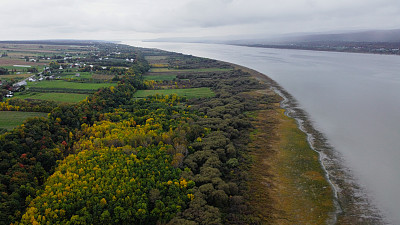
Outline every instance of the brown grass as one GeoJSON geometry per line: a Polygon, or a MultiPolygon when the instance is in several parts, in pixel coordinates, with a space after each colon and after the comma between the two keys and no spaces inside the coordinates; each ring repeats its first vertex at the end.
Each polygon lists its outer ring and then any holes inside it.
{"type": "Polygon", "coordinates": [[[0,79],[5,79],[9,78],[7,79],[23,78],[27,78],[33,75],[31,74],[12,74],[10,75],[0,75],[0,79]]]}
{"type": "Polygon", "coordinates": [[[258,110],[255,114],[257,119],[252,123],[257,131],[252,134],[252,141],[250,145],[253,163],[249,172],[251,176],[249,195],[250,202],[257,215],[262,218],[265,223],[282,224],[324,224],[328,221],[330,214],[334,209],[332,197],[332,190],[325,178],[324,173],[318,160],[318,155],[308,145],[305,134],[298,129],[296,122],[292,119],[284,115],[283,110],[276,107],[273,109],[258,110]]]}
{"type": "Polygon", "coordinates": [[[20,65],[24,65],[37,66],[47,64],[42,62],[35,63],[37,62],[27,62],[23,59],[11,58],[6,57],[2,57],[1,59],[0,57],[0,65],[7,66],[20,65]]]}
{"type": "MultiPolygon", "coordinates": [[[[252,162],[249,172],[250,177],[248,194],[249,202],[256,215],[261,218],[264,224],[326,224],[335,209],[333,201],[333,193],[320,163],[318,153],[312,150],[307,141],[306,136],[298,127],[295,120],[286,116],[278,103],[259,103],[260,110],[252,112],[250,116],[254,119],[252,123],[255,129],[251,134],[251,141],[249,145],[252,162]]],[[[235,68],[248,72],[262,82],[273,82],[266,76],[256,71],[243,67],[235,65],[235,68]]],[[[245,93],[249,99],[262,95],[268,95],[277,99],[281,98],[269,89],[245,93]]]]}

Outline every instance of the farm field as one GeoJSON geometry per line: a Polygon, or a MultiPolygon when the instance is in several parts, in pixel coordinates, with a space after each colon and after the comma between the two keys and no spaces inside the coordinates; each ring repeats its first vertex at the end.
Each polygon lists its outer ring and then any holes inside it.
{"type": "Polygon", "coordinates": [[[91,76],[93,76],[91,72],[67,72],[69,73],[64,73],[64,74],[63,78],[78,79],[89,79],[93,77],[91,76]],[[77,73],[79,73],[79,76],[76,76],[77,73]]]}
{"type": "Polygon", "coordinates": [[[69,82],[61,80],[53,80],[55,81],[50,81],[32,82],[28,82],[27,88],[33,87],[36,88],[51,88],[56,89],[54,88],[61,89],[72,89],[79,90],[77,89],[92,90],[96,90],[102,87],[107,87],[114,86],[117,84],[115,83],[87,83],[69,82]]]}
{"type": "Polygon", "coordinates": [[[4,128],[5,129],[10,130],[22,124],[27,118],[32,117],[47,117],[47,113],[31,112],[27,112],[9,111],[0,111],[0,128],[4,128]]]}
{"type": "MultiPolygon", "coordinates": [[[[93,74],[92,77],[94,80],[112,80],[115,76],[116,75],[103,74],[93,74]]],[[[121,78],[122,77],[124,76],[122,75],[117,75],[117,76],[121,78]]]]}
{"type": "Polygon", "coordinates": [[[190,98],[212,97],[216,94],[209,88],[190,88],[188,89],[171,89],[151,90],[138,90],[134,95],[134,97],[141,98],[143,98],[150,95],[160,94],[165,95],[176,94],[179,96],[190,98]]]}
{"type": "Polygon", "coordinates": [[[13,96],[16,98],[23,99],[33,99],[46,100],[60,102],[76,103],[85,99],[88,95],[86,94],[66,93],[26,93],[28,94],[17,95],[13,96]]]}
{"type": "Polygon", "coordinates": [[[159,75],[145,75],[143,76],[144,80],[152,80],[159,81],[168,80],[172,80],[176,78],[176,75],[165,74],[161,74],[159,75]]]}
{"type": "Polygon", "coordinates": [[[11,74],[7,75],[0,75],[0,80],[14,79],[27,78],[33,75],[31,74],[11,74]]]}
{"type": "MultiPolygon", "coordinates": [[[[1,59],[0,57],[0,64],[2,67],[7,66],[19,65],[36,66],[42,66],[46,63],[42,62],[26,62],[25,59],[15,58],[6,57],[2,57],[1,59]]],[[[10,55],[12,53],[8,53],[10,57],[10,55]]]]}

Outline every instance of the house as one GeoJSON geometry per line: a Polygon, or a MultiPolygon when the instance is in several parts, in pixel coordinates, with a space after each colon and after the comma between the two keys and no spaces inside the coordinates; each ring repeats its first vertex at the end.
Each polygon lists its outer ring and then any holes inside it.
{"type": "Polygon", "coordinates": [[[18,82],[14,84],[13,83],[13,87],[17,88],[18,90],[18,87],[27,85],[27,83],[24,79],[23,81],[18,82]]]}
{"type": "Polygon", "coordinates": [[[59,70],[62,70],[63,68],[60,64],[59,70]]]}
{"type": "Polygon", "coordinates": [[[13,92],[12,91],[8,91],[8,93],[6,95],[7,98],[9,98],[13,97],[13,92]]]}
{"type": "Polygon", "coordinates": [[[28,80],[30,82],[35,82],[37,80],[35,78],[31,77],[29,77],[28,80]]]}
{"type": "Polygon", "coordinates": [[[80,77],[80,73],[76,73],[75,75],[76,77],[80,77]]]}

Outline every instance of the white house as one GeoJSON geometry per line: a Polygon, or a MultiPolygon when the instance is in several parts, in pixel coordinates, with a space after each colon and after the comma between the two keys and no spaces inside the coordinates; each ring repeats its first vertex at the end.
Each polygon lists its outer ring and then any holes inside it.
{"type": "Polygon", "coordinates": [[[21,81],[12,85],[15,87],[23,86],[27,85],[27,83],[24,79],[23,81],[21,81]]]}

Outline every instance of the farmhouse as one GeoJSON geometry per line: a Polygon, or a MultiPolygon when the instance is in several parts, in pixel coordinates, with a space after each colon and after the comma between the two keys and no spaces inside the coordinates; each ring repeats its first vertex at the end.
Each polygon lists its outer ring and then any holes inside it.
{"type": "Polygon", "coordinates": [[[19,88],[18,87],[22,86],[27,85],[27,83],[24,79],[23,81],[18,82],[14,84],[13,83],[13,87],[15,87],[18,91],[19,88]]]}
{"type": "Polygon", "coordinates": [[[13,92],[11,91],[9,91],[7,95],[6,93],[6,98],[10,98],[13,97],[13,92]]]}

